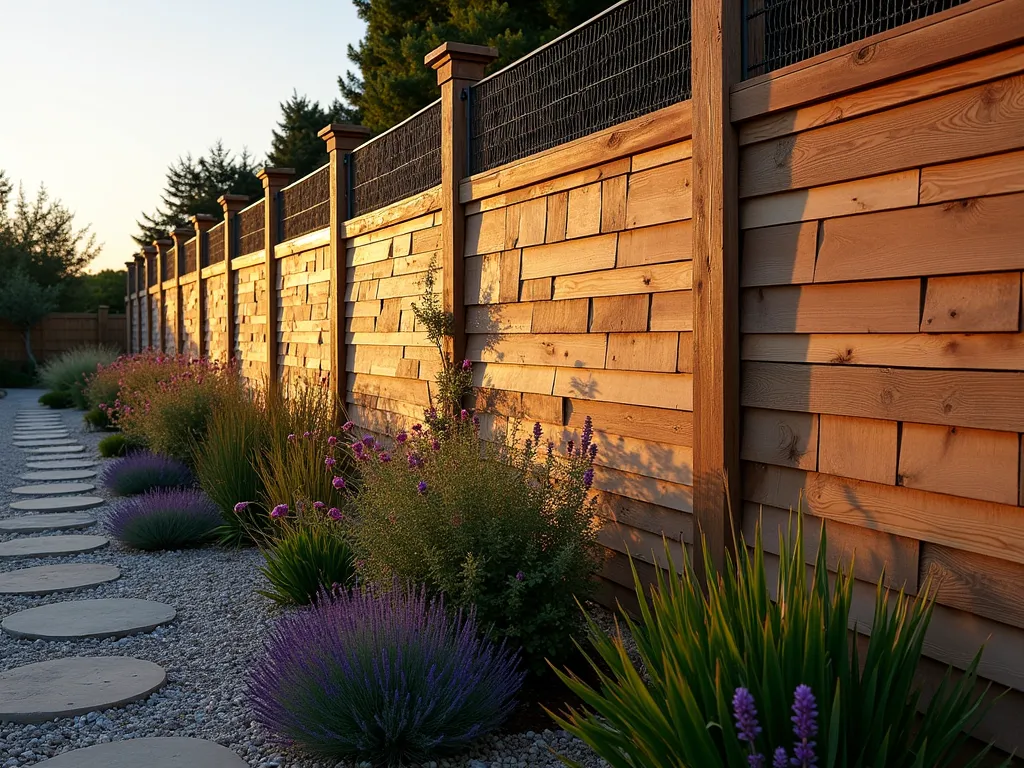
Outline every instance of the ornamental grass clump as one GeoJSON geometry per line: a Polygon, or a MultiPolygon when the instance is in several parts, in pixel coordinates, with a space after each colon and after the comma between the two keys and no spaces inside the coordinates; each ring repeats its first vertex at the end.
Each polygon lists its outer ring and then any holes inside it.
{"type": "Polygon", "coordinates": [[[319,756],[393,766],[417,763],[460,751],[499,726],[512,710],[523,678],[515,655],[503,645],[483,639],[472,611],[449,613],[441,599],[428,599],[424,590],[395,586],[388,591],[340,590],[306,609],[283,616],[273,631],[251,673],[247,688],[257,719],[282,740],[319,756]]]}
{"type": "Polygon", "coordinates": [[[99,367],[113,362],[118,356],[117,349],[103,345],[79,347],[65,351],[54,357],[48,359],[39,369],[39,379],[44,386],[53,391],[67,392],[74,407],[84,410],[88,407],[88,399],[85,392],[89,377],[95,373],[99,367]]]}
{"type": "Polygon", "coordinates": [[[589,497],[597,448],[589,418],[577,443],[567,443],[564,453],[544,437],[539,423],[524,441],[513,432],[500,442],[482,440],[476,421],[464,410],[439,431],[415,425],[410,432],[399,432],[389,448],[368,435],[350,445],[361,474],[362,487],[353,500],[356,516],[353,531],[361,573],[378,583],[409,582],[424,584],[432,594],[443,593],[453,605],[463,608],[475,606],[481,625],[519,649],[530,671],[546,673],[545,659],[565,660],[572,650],[572,636],[583,628],[577,602],[591,595],[599,560],[594,519],[594,500],[589,497]]]}
{"type": "Polygon", "coordinates": [[[970,746],[968,735],[984,715],[981,694],[974,695],[980,651],[955,684],[949,674],[920,713],[922,693],[915,676],[933,606],[931,583],[925,582],[918,598],[890,594],[879,579],[869,637],[858,639],[850,630],[854,579],[842,565],[834,576],[828,570],[826,533],[823,527],[813,573],[809,579],[804,552],[802,516],[795,531],[780,531],[778,576],[768,577],[760,526],[752,549],[741,542],[721,573],[711,573],[706,595],[685,551],[680,572],[666,550],[669,573],[656,570],[657,580],[649,595],[633,569],[641,620],[621,612],[641,658],[639,668],[632,663],[621,632],[608,637],[591,622],[592,664],[601,682],[595,687],[571,673],[558,675],[583,702],[585,708],[571,708],[554,719],[563,728],[581,739],[614,768],[710,768],[748,766],[821,766],[829,768],[937,768],[979,765],[989,750],[970,746]]]}
{"type": "Polygon", "coordinates": [[[117,496],[133,496],[157,489],[187,488],[194,485],[194,479],[191,471],[185,464],[173,458],[145,451],[137,451],[111,462],[103,471],[100,478],[102,485],[117,496]]]}
{"type": "Polygon", "coordinates": [[[325,525],[310,525],[294,526],[277,538],[264,552],[265,564],[261,569],[271,588],[257,592],[281,605],[308,605],[326,590],[348,586],[353,580],[355,569],[352,550],[339,524],[331,521],[336,531],[325,525]]]}
{"type": "Polygon", "coordinates": [[[103,527],[109,535],[131,548],[147,551],[180,549],[200,546],[210,541],[221,520],[217,505],[200,491],[185,489],[157,490],[119,501],[103,520],[103,527]]]}

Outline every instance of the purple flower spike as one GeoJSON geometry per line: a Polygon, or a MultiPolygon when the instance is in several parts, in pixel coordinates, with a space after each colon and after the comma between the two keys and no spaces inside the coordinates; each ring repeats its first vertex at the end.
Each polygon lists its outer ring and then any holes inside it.
{"type": "Polygon", "coordinates": [[[234,510],[235,514],[240,514],[246,510],[251,502],[245,501],[235,503],[234,510]]]}
{"type": "Polygon", "coordinates": [[[595,459],[598,451],[598,447],[596,443],[592,443],[589,448],[589,457],[592,462],[595,459]]]}
{"type": "Polygon", "coordinates": [[[404,444],[408,439],[408,434],[403,430],[396,433],[395,439],[398,444],[404,444]]]}
{"type": "Polygon", "coordinates": [[[472,362],[465,358],[462,362],[462,369],[465,373],[472,369],[472,362]]]}
{"type": "Polygon", "coordinates": [[[387,463],[391,461],[391,456],[389,452],[383,451],[378,455],[378,459],[383,463],[387,463]]]}
{"type": "Polygon", "coordinates": [[[370,447],[374,445],[374,439],[372,435],[367,434],[362,437],[362,444],[366,447],[370,447]]]}
{"type": "Polygon", "coordinates": [[[757,718],[757,710],[753,696],[747,688],[740,687],[736,689],[732,703],[738,736],[741,741],[748,741],[752,746],[761,730],[757,718]]]}
{"type": "Polygon", "coordinates": [[[412,426],[411,429],[413,432],[420,433],[422,430],[422,425],[418,423],[412,426]]]}
{"type": "Polygon", "coordinates": [[[460,418],[463,422],[469,418],[469,413],[466,409],[462,409],[460,412],[460,418]]]}
{"type": "Polygon", "coordinates": [[[817,765],[815,750],[816,743],[812,740],[818,733],[817,719],[818,715],[815,698],[812,690],[809,686],[802,684],[797,686],[794,694],[793,713],[791,720],[794,724],[793,731],[798,740],[793,749],[794,756],[791,760],[791,765],[803,768],[813,768],[817,765]]]}
{"type": "Polygon", "coordinates": [[[326,457],[325,460],[325,465],[328,467],[332,467],[336,464],[336,460],[332,457],[326,457]]]}
{"type": "Polygon", "coordinates": [[[338,437],[331,435],[333,436],[329,436],[327,441],[328,445],[332,446],[332,447],[336,445],[338,441],[338,437]]]}
{"type": "Polygon", "coordinates": [[[516,580],[522,582],[525,578],[525,574],[521,570],[516,573],[515,578],[516,580]]]}
{"type": "Polygon", "coordinates": [[[751,768],[764,768],[764,756],[759,753],[750,754],[747,758],[748,764],[751,768]]]}
{"type": "Polygon", "coordinates": [[[354,423],[351,421],[346,421],[342,426],[342,430],[346,432],[350,431],[354,426],[354,423]]]}
{"type": "Polygon", "coordinates": [[[270,514],[271,517],[277,519],[283,517],[287,515],[289,509],[287,504],[277,504],[273,509],[270,514]]]}
{"type": "Polygon", "coordinates": [[[346,488],[346,483],[343,477],[335,476],[332,481],[333,487],[337,490],[342,490],[346,488]]]}
{"type": "Polygon", "coordinates": [[[593,484],[594,476],[594,471],[593,467],[589,467],[585,471],[583,477],[583,482],[586,489],[589,490],[593,484]]]}
{"type": "Polygon", "coordinates": [[[441,447],[440,442],[436,439],[434,439],[431,444],[431,447],[433,451],[439,451],[441,447]]]}
{"type": "Polygon", "coordinates": [[[777,747],[774,753],[772,768],[789,768],[789,757],[784,747],[777,747]]]}
{"type": "Polygon", "coordinates": [[[574,450],[574,441],[569,440],[567,444],[567,452],[570,456],[573,454],[574,450]]]}
{"type": "Polygon", "coordinates": [[[540,441],[543,431],[540,423],[536,422],[533,428],[532,432],[534,439],[539,446],[540,441]]]}
{"type": "Polygon", "coordinates": [[[420,480],[417,486],[418,493],[421,495],[425,495],[427,491],[427,485],[426,481],[420,480]]]}
{"type": "Polygon", "coordinates": [[[422,460],[418,455],[414,453],[410,453],[407,458],[409,469],[416,469],[422,465],[422,460]]]}
{"type": "Polygon", "coordinates": [[[580,447],[582,451],[586,451],[591,444],[593,435],[592,418],[588,415],[585,419],[584,426],[581,436],[580,447]]]}
{"type": "Polygon", "coordinates": [[[328,510],[328,514],[331,519],[335,521],[339,521],[343,519],[343,515],[338,508],[333,507],[328,510]]]}

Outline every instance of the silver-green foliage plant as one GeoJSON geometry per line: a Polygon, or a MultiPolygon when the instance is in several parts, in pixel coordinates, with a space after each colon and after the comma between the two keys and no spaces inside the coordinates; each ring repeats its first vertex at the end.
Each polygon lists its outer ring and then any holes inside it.
{"type": "Polygon", "coordinates": [[[85,389],[89,377],[96,372],[99,366],[111,364],[120,355],[116,349],[103,345],[93,345],[76,347],[47,360],[40,368],[39,375],[42,384],[50,390],[69,392],[77,408],[84,410],[88,405],[85,389]]]}
{"type": "Polygon", "coordinates": [[[978,766],[988,749],[970,756],[969,735],[984,713],[980,696],[973,696],[981,650],[956,683],[949,671],[934,696],[924,705],[915,675],[932,609],[930,582],[925,584],[918,598],[887,592],[879,582],[867,649],[862,655],[851,629],[852,576],[841,567],[834,577],[827,572],[825,530],[810,578],[805,563],[801,520],[792,545],[781,533],[778,580],[767,575],[760,529],[751,551],[741,545],[722,573],[711,575],[706,597],[685,552],[683,569],[660,572],[648,597],[633,569],[641,619],[622,616],[635,641],[645,675],[631,661],[620,634],[608,637],[591,622],[594,668],[601,680],[595,688],[573,674],[558,673],[586,707],[569,709],[554,720],[587,743],[614,768],[707,768],[745,766],[756,751],[771,756],[770,748],[794,743],[790,706],[797,686],[809,686],[817,701],[816,764],[824,768],[940,768],[951,765],[978,766]],[[745,740],[734,722],[733,701],[739,688],[750,692],[759,714],[758,745],[745,740]]]}

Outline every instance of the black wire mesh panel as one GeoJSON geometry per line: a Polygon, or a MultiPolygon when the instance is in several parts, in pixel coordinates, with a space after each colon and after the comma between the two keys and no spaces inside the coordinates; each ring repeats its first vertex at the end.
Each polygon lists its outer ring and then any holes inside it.
{"type": "Polygon", "coordinates": [[[959,5],[968,0],[744,0],[745,19],[744,56],[745,77],[749,78],[775,70],[959,5]]]}
{"type": "Polygon", "coordinates": [[[177,257],[175,248],[170,248],[164,252],[161,267],[161,280],[165,281],[175,277],[175,261],[177,257]]]}
{"type": "Polygon", "coordinates": [[[196,270],[197,262],[197,241],[194,237],[184,244],[184,249],[183,256],[179,264],[181,270],[180,274],[189,274],[196,270]]]}
{"type": "Polygon", "coordinates": [[[207,238],[206,263],[202,266],[207,266],[219,263],[224,260],[224,223],[221,222],[209,229],[206,234],[207,238]]]}
{"type": "Polygon", "coordinates": [[[472,86],[470,98],[470,129],[471,173],[485,171],[691,98],[690,60],[691,18],[690,0],[626,0],[530,55],[472,86]]]}
{"type": "Polygon", "coordinates": [[[239,241],[238,256],[256,252],[265,247],[264,228],[264,210],[265,200],[261,200],[239,212],[237,224],[239,241]]]}
{"type": "Polygon", "coordinates": [[[388,131],[376,137],[353,152],[349,157],[351,180],[351,215],[356,216],[378,209],[441,184],[440,140],[441,136],[441,108],[438,100],[388,131]]]}
{"type": "Polygon", "coordinates": [[[281,191],[282,240],[289,240],[310,232],[329,226],[330,220],[330,168],[329,163],[281,191]]]}

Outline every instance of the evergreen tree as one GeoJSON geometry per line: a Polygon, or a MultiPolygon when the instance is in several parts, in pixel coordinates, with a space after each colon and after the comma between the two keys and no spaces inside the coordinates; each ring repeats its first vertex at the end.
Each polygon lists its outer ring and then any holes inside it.
{"type": "Polygon", "coordinates": [[[93,274],[82,274],[65,281],[60,296],[57,311],[66,312],[94,312],[102,305],[108,306],[111,313],[118,314],[124,312],[125,284],[125,270],[106,269],[93,274]]]}
{"type": "Polygon", "coordinates": [[[44,286],[53,286],[68,278],[79,274],[102,250],[87,227],[75,229],[74,214],[57,199],[52,199],[43,185],[33,199],[28,196],[23,187],[19,187],[17,195],[4,172],[0,169],[0,275],[6,277],[16,271],[23,271],[27,279],[44,286]]]}
{"type": "Polygon", "coordinates": [[[136,222],[140,232],[132,238],[140,245],[147,245],[166,235],[174,227],[187,225],[190,216],[199,212],[221,217],[222,209],[216,200],[224,193],[246,194],[254,198],[262,195],[262,185],[255,175],[259,165],[246,149],[236,156],[224,147],[219,139],[205,155],[197,158],[188,153],[170,165],[167,172],[167,179],[160,205],[153,214],[142,213],[141,221],[136,222]]]}
{"type": "Polygon", "coordinates": [[[349,46],[348,54],[359,70],[359,76],[349,73],[338,81],[344,99],[350,106],[350,115],[376,132],[383,131],[404,119],[437,98],[436,74],[423,65],[424,56],[446,40],[494,46],[500,54],[492,70],[506,65],[612,5],[614,0],[425,0],[353,0],[359,15],[367,24],[366,37],[356,46],[349,46]]]}
{"type": "Polygon", "coordinates": [[[18,267],[4,277],[0,285],[0,318],[12,324],[21,332],[27,357],[33,368],[37,363],[32,349],[31,338],[31,329],[48,314],[57,308],[60,285],[44,286],[32,278],[25,269],[18,267]]]}
{"type": "Polygon", "coordinates": [[[327,109],[321,108],[320,103],[294,92],[286,102],[281,103],[282,117],[272,135],[272,147],[267,159],[268,165],[274,167],[295,168],[297,180],[329,162],[325,143],[317,134],[320,130],[332,122],[343,121],[350,115],[337,100],[327,109]]]}

